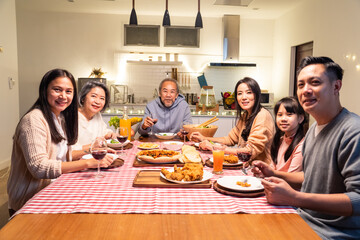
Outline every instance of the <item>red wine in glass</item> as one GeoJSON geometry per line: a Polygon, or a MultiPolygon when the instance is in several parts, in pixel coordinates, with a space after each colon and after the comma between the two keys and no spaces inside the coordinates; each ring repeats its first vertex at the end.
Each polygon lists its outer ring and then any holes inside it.
{"type": "Polygon", "coordinates": [[[103,159],[106,155],[107,154],[107,150],[92,150],[92,152],[91,153],[94,159],[99,160],[103,159]]]}
{"type": "Polygon", "coordinates": [[[118,141],[123,144],[125,141],[126,143],[126,141],[128,137],[127,136],[119,135],[118,134],[117,139],[118,141]]]}
{"type": "Polygon", "coordinates": [[[245,162],[248,162],[251,158],[252,155],[251,152],[237,152],[237,155],[240,161],[241,160],[243,162],[242,167],[243,165],[242,170],[245,175],[247,175],[247,172],[245,166],[245,162]]]}
{"type": "Polygon", "coordinates": [[[249,161],[251,157],[251,153],[247,152],[238,152],[237,155],[239,159],[240,160],[244,162],[245,162],[249,161]]]}

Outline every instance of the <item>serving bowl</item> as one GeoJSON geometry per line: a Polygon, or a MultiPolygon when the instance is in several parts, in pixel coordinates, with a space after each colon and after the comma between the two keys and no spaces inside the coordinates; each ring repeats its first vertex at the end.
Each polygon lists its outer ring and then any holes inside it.
{"type": "Polygon", "coordinates": [[[123,144],[119,142],[116,140],[112,139],[108,139],[107,142],[107,146],[111,148],[117,148],[124,147],[131,141],[127,140],[123,143],[123,144]],[[113,143],[110,142],[113,140],[113,143]]]}
{"type": "Polygon", "coordinates": [[[196,132],[198,132],[202,134],[203,136],[208,137],[213,137],[215,134],[218,128],[218,126],[214,125],[208,125],[207,127],[203,128],[198,128],[196,127],[200,124],[188,124],[190,125],[185,125],[183,126],[184,128],[188,133],[187,137],[190,138],[191,133],[196,132]]]}
{"type": "Polygon", "coordinates": [[[156,133],[155,136],[160,139],[167,140],[173,139],[173,138],[177,136],[177,134],[175,133],[169,133],[171,132],[167,133],[165,132],[163,133],[156,133]]]}

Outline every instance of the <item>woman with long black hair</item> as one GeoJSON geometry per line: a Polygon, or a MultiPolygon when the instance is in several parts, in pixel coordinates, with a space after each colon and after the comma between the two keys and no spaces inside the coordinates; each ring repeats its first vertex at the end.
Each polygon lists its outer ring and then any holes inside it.
{"type": "MultiPolygon", "coordinates": [[[[71,145],[76,143],[78,135],[78,107],[76,85],[73,75],[68,71],[61,69],[54,69],[47,72],[42,78],[39,89],[39,96],[36,102],[20,120],[16,128],[13,140],[13,144],[10,173],[7,188],[9,199],[8,205],[10,216],[18,210],[34,195],[49,184],[54,179],[65,173],[76,171],[88,168],[96,168],[98,163],[95,159],[72,161],[71,154],[71,145]]],[[[110,165],[112,161],[102,161],[101,165],[106,166],[110,165]]]]}
{"type": "Polygon", "coordinates": [[[212,150],[212,145],[209,141],[217,142],[229,146],[237,145],[239,148],[232,148],[228,147],[225,149],[225,153],[230,154],[235,154],[243,148],[244,151],[251,151],[252,154],[251,159],[258,159],[270,163],[272,162],[271,158],[270,149],[274,131],[274,122],[270,112],[261,106],[260,101],[261,91],[259,85],[253,78],[245,77],[237,82],[234,91],[236,95],[237,122],[235,127],[230,132],[228,136],[216,138],[205,137],[198,132],[194,132],[190,137],[196,141],[201,141],[200,148],[205,149],[212,150]]]}

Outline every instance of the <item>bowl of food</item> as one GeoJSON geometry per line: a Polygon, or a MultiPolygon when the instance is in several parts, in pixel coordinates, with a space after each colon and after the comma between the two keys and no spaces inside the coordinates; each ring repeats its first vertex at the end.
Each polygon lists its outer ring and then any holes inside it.
{"type": "Polygon", "coordinates": [[[218,128],[218,126],[214,125],[208,125],[204,127],[199,127],[198,128],[199,124],[188,124],[190,125],[185,125],[183,126],[186,131],[188,132],[187,137],[190,138],[191,133],[196,132],[198,132],[202,134],[203,136],[208,137],[213,137],[215,134],[218,128]]]}
{"type": "Polygon", "coordinates": [[[156,133],[155,136],[160,139],[167,140],[173,139],[176,135],[176,133],[165,132],[163,133],[156,133]]]}

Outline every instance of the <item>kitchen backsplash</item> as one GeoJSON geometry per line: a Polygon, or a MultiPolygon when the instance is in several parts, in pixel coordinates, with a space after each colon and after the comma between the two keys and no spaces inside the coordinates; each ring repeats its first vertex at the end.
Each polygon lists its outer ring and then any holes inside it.
{"type": "MultiPolygon", "coordinates": [[[[256,67],[207,67],[201,72],[188,72],[184,65],[171,65],[141,64],[137,64],[127,63],[120,74],[121,74],[121,82],[115,82],[118,84],[128,85],[129,94],[134,94],[136,103],[144,103],[153,99],[156,93],[154,89],[158,89],[159,84],[163,79],[172,75],[172,68],[177,68],[179,85],[182,93],[195,93],[199,95],[201,89],[200,88],[197,77],[203,73],[209,86],[214,86],[215,93],[217,102],[221,100],[221,92],[229,91],[233,92],[237,81],[246,76],[252,77],[256,78],[256,67]],[[190,85],[185,86],[185,82],[186,76],[190,76],[190,85]]],[[[108,80],[108,84],[115,83],[110,80],[108,80]]]]}

